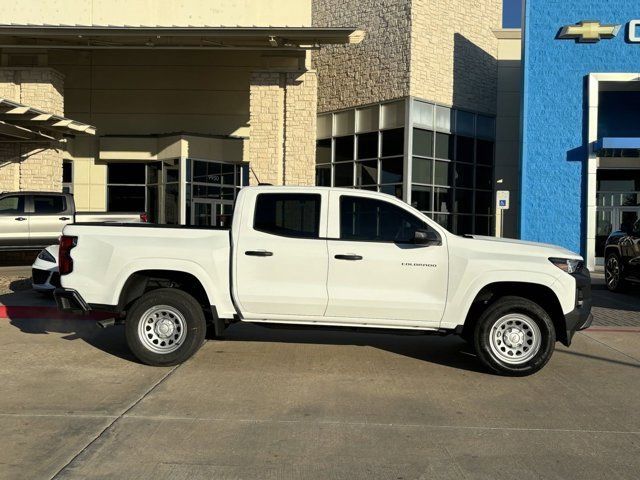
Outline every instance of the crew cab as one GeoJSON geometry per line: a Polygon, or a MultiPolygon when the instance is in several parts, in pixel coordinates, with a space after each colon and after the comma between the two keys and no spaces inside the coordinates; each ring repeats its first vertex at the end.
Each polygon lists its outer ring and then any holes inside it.
{"type": "Polygon", "coordinates": [[[230,229],[144,225],[75,224],[65,227],[60,247],[59,260],[62,287],[54,292],[60,309],[74,311],[111,310],[117,323],[124,322],[127,343],[139,360],[150,365],[175,365],[191,357],[204,342],[207,323],[218,336],[233,322],[340,328],[365,328],[369,331],[403,333],[458,334],[472,344],[480,361],[495,373],[524,376],[538,371],[549,361],[557,340],[569,346],[575,332],[591,325],[590,275],[579,255],[556,246],[484,237],[463,237],[452,234],[419,211],[390,195],[360,190],[319,187],[283,187],[259,186],[242,188],[238,196],[230,229]]]}
{"type": "Polygon", "coordinates": [[[0,194],[0,251],[15,250],[39,250],[57,242],[64,226],[74,222],[137,222],[146,221],[146,214],[142,212],[121,213],[103,212],[76,212],[73,195],[65,193],[28,191],[10,192],[0,194]]]}

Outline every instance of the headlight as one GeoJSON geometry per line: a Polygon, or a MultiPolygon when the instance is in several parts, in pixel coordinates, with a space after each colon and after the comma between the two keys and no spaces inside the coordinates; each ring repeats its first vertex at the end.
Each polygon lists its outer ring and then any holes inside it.
{"type": "Polygon", "coordinates": [[[570,274],[577,272],[582,269],[583,265],[583,261],[581,260],[570,259],[562,258],[549,258],[549,261],[557,267],[566,272],[570,274]]]}
{"type": "Polygon", "coordinates": [[[51,254],[45,249],[46,250],[42,250],[38,256],[39,259],[50,262],[55,263],[56,263],[56,261],[55,257],[51,254]]]}

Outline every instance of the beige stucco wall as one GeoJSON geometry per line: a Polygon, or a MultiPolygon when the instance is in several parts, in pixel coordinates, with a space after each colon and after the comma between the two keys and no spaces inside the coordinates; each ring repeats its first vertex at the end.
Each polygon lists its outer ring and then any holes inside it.
{"type": "Polygon", "coordinates": [[[412,0],[411,5],[411,41],[410,92],[413,96],[460,108],[489,113],[496,113],[496,97],[498,41],[493,33],[494,29],[500,28],[502,19],[502,0],[412,0]]]}
{"type": "MultiPolygon", "coordinates": [[[[64,143],[54,142],[50,144],[37,143],[5,144],[0,149],[0,191],[23,190],[61,191],[63,151],[65,147],[64,143]]],[[[63,93],[64,77],[52,68],[0,68],[0,98],[4,98],[59,115],[63,114],[63,93]]]]}
{"type": "Polygon", "coordinates": [[[410,0],[313,0],[313,25],[317,27],[355,27],[366,31],[366,38],[359,45],[335,46],[325,46],[313,55],[314,66],[318,73],[318,112],[324,112],[403,97],[409,95],[409,72],[411,29],[410,0]]]}
{"type": "MultiPolygon", "coordinates": [[[[272,71],[277,73],[298,70],[305,61],[305,52],[276,53],[241,51],[226,52],[166,51],[49,51],[48,63],[65,75],[65,116],[96,126],[99,135],[141,135],[185,132],[209,135],[231,135],[246,138],[250,135],[250,85],[253,71],[272,71]]],[[[101,210],[106,208],[106,168],[104,162],[97,160],[98,140],[89,141],[77,138],[73,142],[71,158],[74,162],[74,194],[78,208],[84,210],[101,210]]],[[[263,152],[246,150],[244,160],[253,162],[262,160],[263,152]]],[[[276,129],[272,134],[279,135],[276,129]]]]}
{"type": "Polygon", "coordinates": [[[510,209],[504,213],[504,236],[518,238],[518,220],[520,188],[520,122],[522,85],[521,46],[521,30],[496,30],[495,35],[499,39],[498,50],[498,84],[496,136],[495,179],[503,181],[498,188],[510,191],[510,209]]]}
{"type": "Polygon", "coordinates": [[[0,23],[33,24],[102,25],[189,26],[309,26],[311,22],[311,0],[218,0],[212,1],[192,0],[21,0],[19,1],[4,1],[0,10],[0,23]]]}

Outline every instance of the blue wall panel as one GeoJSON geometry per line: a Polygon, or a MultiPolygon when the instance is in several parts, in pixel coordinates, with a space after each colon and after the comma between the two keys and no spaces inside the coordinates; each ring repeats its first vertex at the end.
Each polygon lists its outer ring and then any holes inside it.
{"type": "Polygon", "coordinates": [[[630,20],[640,18],[640,2],[627,0],[527,0],[525,15],[523,63],[524,78],[523,99],[521,203],[520,230],[522,239],[554,243],[585,254],[586,220],[586,173],[588,153],[587,136],[587,74],[603,72],[640,72],[640,44],[627,43],[627,25],[630,20]],[[561,27],[577,23],[582,20],[598,20],[604,24],[621,24],[622,28],[616,38],[591,44],[555,39],[561,27]]]}

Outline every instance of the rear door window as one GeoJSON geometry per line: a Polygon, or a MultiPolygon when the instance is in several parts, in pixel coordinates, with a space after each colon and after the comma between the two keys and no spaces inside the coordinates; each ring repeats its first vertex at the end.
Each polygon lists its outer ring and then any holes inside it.
{"type": "Polygon", "coordinates": [[[24,196],[8,196],[0,199],[0,215],[11,215],[20,214],[24,213],[24,196]]]}
{"type": "Polygon", "coordinates": [[[254,229],[263,232],[281,236],[300,238],[319,238],[321,195],[317,194],[287,194],[275,193],[273,194],[261,194],[257,196],[254,218],[254,229]]]}
{"type": "Polygon", "coordinates": [[[52,195],[48,196],[42,195],[33,195],[34,210],[35,214],[54,214],[61,213],[66,211],[66,200],[64,196],[57,195],[57,196],[52,195]]]}

